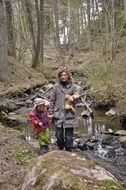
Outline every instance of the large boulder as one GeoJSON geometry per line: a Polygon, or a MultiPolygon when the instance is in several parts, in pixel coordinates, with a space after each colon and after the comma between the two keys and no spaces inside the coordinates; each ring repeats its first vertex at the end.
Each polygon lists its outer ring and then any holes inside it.
{"type": "Polygon", "coordinates": [[[104,169],[95,164],[93,161],[88,160],[81,156],[77,155],[77,154],[64,151],[52,151],[37,158],[29,167],[24,177],[23,182],[21,189],[22,190],[104,190],[114,190],[122,190],[121,186],[115,178],[114,176],[104,169]]]}

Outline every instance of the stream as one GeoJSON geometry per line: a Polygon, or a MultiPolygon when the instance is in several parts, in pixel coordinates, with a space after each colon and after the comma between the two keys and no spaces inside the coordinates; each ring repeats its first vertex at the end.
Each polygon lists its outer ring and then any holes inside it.
{"type": "MultiPolygon", "coordinates": [[[[85,135],[87,139],[88,136],[88,139],[85,144],[82,143],[82,148],[81,154],[83,155],[87,158],[95,161],[95,162],[103,167],[110,172],[121,182],[126,190],[126,147],[123,146],[119,141],[120,136],[116,135],[113,135],[113,133],[107,134],[106,135],[106,131],[117,131],[122,130],[122,128],[119,119],[117,118],[110,119],[105,116],[105,112],[101,111],[96,111],[95,109],[95,116],[93,120],[91,117],[84,119],[81,118],[80,121],[79,134],[80,132],[81,136],[85,135]],[[83,147],[84,144],[88,145],[83,147]]],[[[81,145],[80,148],[81,150],[81,145]]]]}

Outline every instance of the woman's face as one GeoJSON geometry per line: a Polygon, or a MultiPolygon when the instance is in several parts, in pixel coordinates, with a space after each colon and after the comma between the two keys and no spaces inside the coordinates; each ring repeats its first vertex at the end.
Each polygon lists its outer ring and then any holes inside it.
{"type": "Polygon", "coordinates": [[[66,72],[62,72],[60,76],[60,78],[61,82],[65,82],[68,81],[68,76],[66,72]]]}

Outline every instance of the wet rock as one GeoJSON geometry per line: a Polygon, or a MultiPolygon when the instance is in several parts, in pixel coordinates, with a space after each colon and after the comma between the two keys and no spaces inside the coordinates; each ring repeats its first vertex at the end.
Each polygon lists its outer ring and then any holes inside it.
{"type": "Polygon", "coordinates": [[[110,107],[114,106],[112,103],[108,102],[95,102],[94,107],[95,109],[100,110],[106,110],[107,111],[110,107]]]}
{"type": "Polygon", "coordinates": [[[110,159],[114,159],[116,154],[116,152],[114,148],[112,148],[107,152],[106,157],[110,159]]]}
{"type": "Polygon", "coordinates": [[[12,111],[17,109],[21,106],[19,105],[15,102],[13,100],[7,99],[5,100],[0,102],[0,109],[4,111],[8,110],[6,111],[12,111]]]}
{"type": "Polygon", "coordinates": [[[91,115],[89,111],[88,110],[84,110],[81,114],[82,117],[86,119],[88,117],[91,115]]]}
{"type": "Polygon", "coordinates": [[[110,116],[115,116],[117,114],[115,110],[113,109],[111,109],[105,113],[105,115],[110,116]]]}
{"type": "Polygon", "coordinates": [[[126,115],[122,115],[121,117],[120,115],[120,122],[121,124],[123,129],[126,130],[126,115]]]}
{"type": "MultiPolygon", "coordinates": [[[[26,102],[17,101],[17,102],[14,103],[19,107],[27,105],[26,104],[26,102]]],[[[14,110],[14,109],[13,108],[13,110],[14,110]]]]}
{"type": "Polygon", "coordinates": [[[126,148],[126,136],[121,137],[119,139],[120,144],[121,143],[123,148],[126,148]]]}
{"type": "Polygon", "coordinates": [[[115,135],[124,136],[126,136],[126,130],[120,130],[116,132],[115,131],[115,135]]]}
{"type": "Polygon", "coordinates": [[[89,150],[94,150],[95,146],[95,143],[91,142],[87,142],[87,146],[89,150]]]}
{"type": "Polygon", "coordinates": [[[113,141],[113,140],[112,136],[111,136],[107,135],[109,136],[104,136],[102,140],[102,144],[105,145],[111,145],[113,141]]]}
{"type": "Polygon", "coordinates": [[[44,93],[44,90],[43,89],[39,89],[40,94],[41,93],[44,93]]]}
{"type": "Polygon", "coordinates": [[[49,90],[47,89],[51,90],[52,89],[54,85],[51,83],[48,84],[44,86],[44,90],[49,90]]]}
{"type": "Polygon", "coordinates": [[[94,150],[97,145],[98,139],[97,137],[93,136],[89,137],[84,137],[76,138],[74,141],[75,144],[77,144],[77,148],[78,148],[83,151],[84,150],[94,150]]]}
{"type": "Polygon", "coordinates": [[[93,142],[98,142],[98,138],[96,136],[92,136],[90,141],[93,142]]]}
{"type": "Polygon", "coordinates": [[[115,133],[112,129],[108,129],[108,131],[106,131],[100,132],[103,134],[110,135],[114,135],[115,133]]]}
{"type": "MultiPolygon", "coordinates": [[[[21,115],[22,114],[28,114],[31,110],[33,108],[29,108],[22,106],[24,107],[18,108],[20,109],[15,110],[15,114],[21,115]]],[[[10,113],[9,112],[9,114],[10,114],[10,113]]]]}
{"type": "Polygon", "coordinates": [[[83,150],[87,150],[88,148],[87,144],[85,143],[81,143],[77,145],[77,149],[78,148],[83,151],[83,150]]]}
{"type": "Polygon", "coordinates": [[[28,169],[26,173],[25,174],[21,190],[36,190],[40,189],[45,190],[61,190],[59,189],[68,190],[68,189],[75,190],[92,190],[97,189],[112,190],[113,188],[117,190],[122,190],[121,186],[117,181],[114,176],[104,169],[100,167],[93,162],[88,160],[83,157],[76,154],[71,153],[64,151],[53,151],[37,158],[28,169]]]}
{"type": "Polygon", "coordinates": [[[1,122],[5,125],[10,127],[14,127],[19,125],[20,124],[16,117],[12,116],[9,116],[2,118],[1,122]]]}
{"type": "Polygon", "coordinates": [[[32,105],[33,103],[33,101],[29,99],[25,101],[25,104],[28,105],[32,105]]]}

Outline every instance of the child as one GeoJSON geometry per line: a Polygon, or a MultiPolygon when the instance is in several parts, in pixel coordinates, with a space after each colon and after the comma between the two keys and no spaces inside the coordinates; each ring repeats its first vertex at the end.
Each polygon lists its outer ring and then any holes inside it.
{"type": "Polygon", "coordinates": [[[29,113],[29,117],[30,117],[32,122],[34,126],[34,131],[37,135],[37,138],[39,142],[40,148],[40,153],[42,154],[48,152],[49,138],[49,133],[50,123],[47,109],[45,105],[45,101],[44,100],[40,98],[36,98],[34,101],[34,105],[33,110],[29,113]]]}

